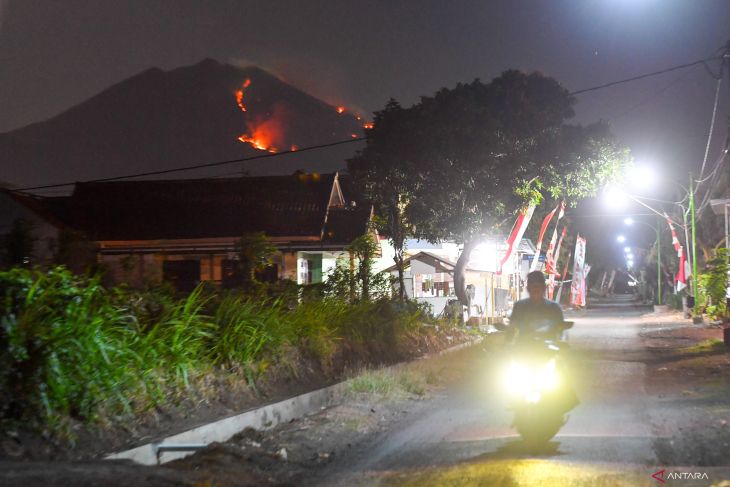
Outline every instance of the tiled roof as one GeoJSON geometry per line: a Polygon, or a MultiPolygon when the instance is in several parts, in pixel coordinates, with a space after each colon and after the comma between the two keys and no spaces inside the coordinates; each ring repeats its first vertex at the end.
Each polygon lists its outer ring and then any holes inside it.
{"type": "Polygon", "coordinates": [[[70,225],[85,232],[92,240],[147,240],[238,237],[247,232],[263,231],[270,237],[321,237],[328,204],[336,174],[314,175],[299,174],[287,176],[250,177],[219,179],[78,183],[70,200],[68,219],[70,225]]]}
{"type": "Polygon", "coordinates": [[[347,245],[357,238],[367,233],[371,215],[372,207],[366,207],[356,206],[358,207],[330,208],[323,238],[323,243],[328,244],[340,244],[347,245]]]}

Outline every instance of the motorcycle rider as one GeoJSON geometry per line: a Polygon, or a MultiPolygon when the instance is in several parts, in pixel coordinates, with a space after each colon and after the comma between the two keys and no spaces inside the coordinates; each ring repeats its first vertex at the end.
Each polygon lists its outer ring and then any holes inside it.
{"type": "MultiPolygon", "coordinates": [[[[531,344],[531,338],[538,334],[541,339],[559,340],[563,331],[564,317],[561,306],[557,302],[544,298],[546,287],[544,274],[540,271],[533,271],[528,274],[527,281],[528,298],[517,301],[514,305],[510,320],[509,332],[507,338],[508,343],[513,343],[519,347],[523,345],[529,348],[531,344]],[[517,333],[517,341],[513,340],[515,332],[517,333]]],[[[565,391],[562,407],[563,411],[567,412],[574,408],[580,402],[574,389],[569,386],[565,391]]],[[[567,344],[562,344],[560,348],[566,348],[567,344]]],[[[561,369],[565,370],[561,364],[561,369]]]]}
{"type": "Polygon", "coordinates": [[[558,303],[544,298],[546,287],[544,274],[540,271],[532,271],[527,276],[527,290],[530,297],[517,301],[514,305],[510,318],[510,330],[513,335],[517,331],[519,340],[529,337],[537,333],[546,337],[555,339],[559,338],[561,331],[561,325],[564,321],[562,309],[558,303]]]}

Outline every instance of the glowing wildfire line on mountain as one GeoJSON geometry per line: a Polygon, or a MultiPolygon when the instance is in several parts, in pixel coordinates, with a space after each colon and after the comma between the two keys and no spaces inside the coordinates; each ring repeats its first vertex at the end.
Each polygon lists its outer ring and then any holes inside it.
{"type": "Polygon", "coordinates": [[[246,112],[246,108],[243,102],[244,90],[249,87],[251,82],[250,79],[246,79],[242,85],[241,89],[240,89],[235,92],[237,104],[243,112],[246,112]]]}
{"type": "MultiPolygon", "coordinates": [[[[276,137],[279,131],[280,123],[276,118],[276,114],[281,114],[281,110],[275,107],[274,113],[271,118],[258,122],[254,122],[250,120],[246,121],[248,131],[237,138],[241,143],[247,143],[256,149],[275,153],[279,150],[273,146],[273,141],[276,137]]],[[[241,86],[235,93],[236,103],[243,113],[248,111],[244,101],[245,90],[251,85],[251,79],[246,79],[241,86]]]]}
{"type": "MultiPolygon", "coordinates": [[[[237,137],[238,141],[245,143],[258,150],[276,153],[282,148],[289,147],[289,151],[298,151],[298,146],[286,140],[287,122],[293,115],[285,101],[278,101],[266,108],[266,113],[261,114],[260,101],[255,99],[259,104],[259,108],[255,109],[256,114],[250,112],[246,102],[247,92],[252,83],[250,78],[246,78],[240,86],[234,93],[237,106],[244,114],[244,120],[247,131],[237,137]]],[[[373,128],[373,122],[363,122],[362,117],[349,111],[345,106],[340,105],[334,108],[339,115],[350,114],[367,130],[373,128]]],[[[360,136],[355,133],[350,133],[352,139],[360,136]]]]}

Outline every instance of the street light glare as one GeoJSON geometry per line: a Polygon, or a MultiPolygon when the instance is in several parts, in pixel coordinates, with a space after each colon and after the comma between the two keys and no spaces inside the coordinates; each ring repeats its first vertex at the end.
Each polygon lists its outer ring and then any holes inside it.
{"type": "Polygon", "coordinates": [[[617,238],[617,241],[620,243],[624,243],[626,240],[625,236],[621,235],[620,234],[617,238]]]}
{"type": "Polygon", "coordinates": [[[656,173],[652,167],[648,165],[638,165],[640,166],[635,166],[629,170],[628,177],[632,186],[638,189],[643,189],[654,186],[657,180],[657,176],[656,173]]]}
{"type": "Polygon", "coordinates": [[[628,198],[627,197],[626,192],[616,186],[608,186],[604,189],[603,194],[604,204],[608,207],[612,208],[617,209],[623,208],[627,203],[628,198]]]}
{"type": "Polygon", "coordinates": [[[633,225],[634,221],[632,218],[628,217],[624,219],[624,224],[628,226],[629,226],[633,225]]]}
{"type": "Polygon", "coordinates": [[[626,246],[628,247],[624,247],[624,251],[625,253],[629,253],[631,251],[630,247],[626,246]]]}

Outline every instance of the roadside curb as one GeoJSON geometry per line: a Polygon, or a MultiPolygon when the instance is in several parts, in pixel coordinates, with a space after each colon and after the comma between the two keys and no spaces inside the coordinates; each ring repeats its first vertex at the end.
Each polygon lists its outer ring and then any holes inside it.
{"type": "MultiPolygon", "coordinates": [[[[164,463],[187,456],[213,442],[223,442],[249,427],[261,430],[271,429],[280,424],[304,417],[320,410],[332,404],[333,400],[345,387],[349,379],[336,384],[225,418],[127,450],[105,456],[104,460],[128,460],[145,465],[154,465],[164,463]],[[163,456],[160,454],[165,450],[170,451],[163,456]]],[[[456,345],[432,354],[428,354],[415,360],[419,361],[457,351],[482,342],[482,336],[476,339],[456,345]]],[[[409,362],[399,363],[385,368],[397,367],[409,362]]]]}

